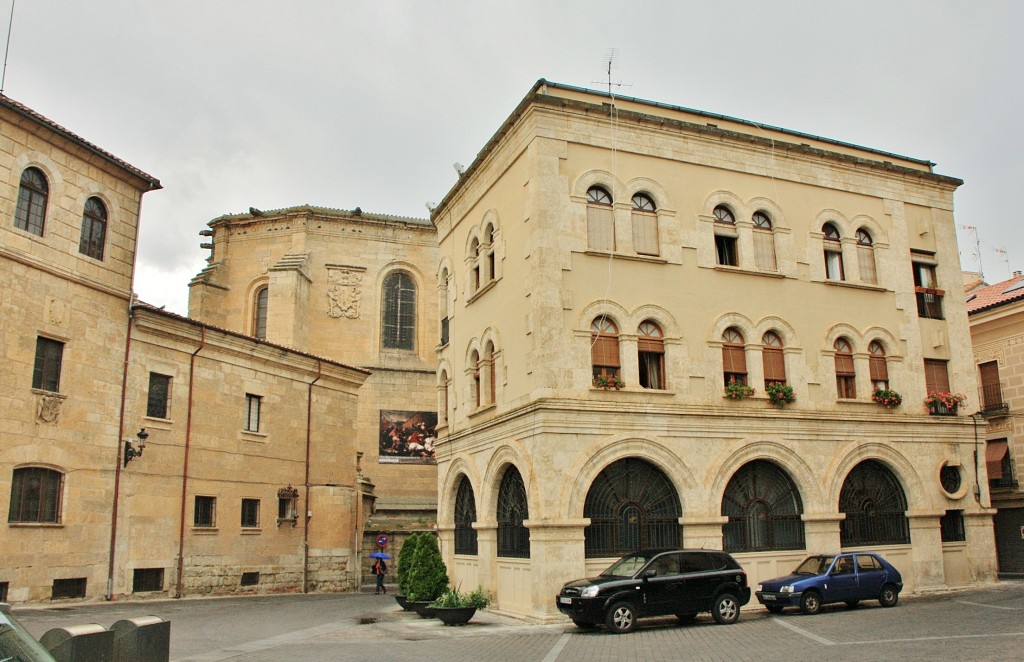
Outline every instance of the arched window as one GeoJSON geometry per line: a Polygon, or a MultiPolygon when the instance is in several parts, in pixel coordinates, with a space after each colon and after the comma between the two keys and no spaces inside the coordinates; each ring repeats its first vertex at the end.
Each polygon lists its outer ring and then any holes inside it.
{"type": "Polygon", "coordinates": [[[655,204],[649,196],[643,193],[637,193],[632,198],[632,214],[633,248],[636,253],[647,255],[660,255],[658,224],[655,204]]]}
{"type": "Polygon", "coordinates": [[[583,515],[592,522],[585,530],[585,554],[587,558],[617,556],[639,549],[661,547],[679,547],[682,541],[682,528],[678,521],[682,514],[679,498],[673,486],[664,473],[649,462],[636,458],[626,458],[610,464],[596,477],[587,494],[583,515]]]}
{"type": "Polygon", "coordinates": [[[447,424],[449,419],[449,407],[450,403],[449,390],[450,388],[448,372],[442,369],[439,379],[439,414],[442,424],[447,424]]]}
{"type": "Polygon", "coordinates": [[[265,340],[267,336],[267,321],[268,309],[269,289],[266,285],[257,290],[254,303],[253,330],[253,334],[257,339],[265,340]]]}
{"type": "Polygon", "coordinates": [[[734,382],[747,385],[747,370],[745,358],[745,341],[741,332],[734,327],[729,327],[722,335],[723,376],[725,385],[734,382]]]}
{"type": "Polygon", "coordinates": [[[617,327],[613,321],[605,316],[600,316],[593,321],[591,327],[591,346],[593,377],[618,377],[620,370],[619,341],[617,327]]]}
{"type": "Polygon", "coordinates": [[[786,384],[787,380],[782,339],[774,332],[770,331],[765,333],[762,339],[762,356],[765,387],[772,383],[786,384]]]}
{"type": "Polygon", "coordinates": [[[758,269],[772,271],[777,271],[777,265],[772,221],[766,213],[760,211],[753,214],[752,219],[754,227],[753,232],[753,241],[755,264],[758,269]]]}
{"type": "Polygon", "coordinates": [[[19,192],[15,218],[15,227],[39,236],[43,236],[46,209],[49,190],[46,178],[42,171],[32,166],[24,170],[20,179],[19,192]]]}
{"type": "Polygon", "coordinates": [[[13,470],[9,515],[8,521],[14,523],[60,523],[61,514],[63,483],[63,474],[55,470],[39,467],[24,467],[13,470]]]}
{"type": "Polygon", "coordinates": [[[640,324],[637,331],[638,337],[638,348],[639,382],[641,387],[651,389],[666,389],[665,381],[664,340],[661,328],[651,320],[646,320],[640,324]]]}
{"type": "Polygon", "coordinates": [[[885,348],[878,340],[871,342],[868,347],[869,355],[869,368],[873,389],[889,389],[889,381],[885,348]]]}
{"type": "Polygon", "coordinates": [[[604,251],[615,251],[614,216],[612,206],[612,197],[603,187],[595,186],[589,189],[587,193],[587,209],[588,249],[604,251]]]}
{"type": "Polygon", "coordinates": [[[476,520],[476,510],[474,493],[469,480],[465,475],[460,480],[455,502],[455,553],[463,555],[474,555],[478,554],[477,531],[471,526],[476,520]]]}
{"type": "Polygon", "coordinates": [[[496,519],[498,524],[497,556],[509,558],[529,558],[530,554],[529,531],[523,523],[529,516],[526,492],[520,472],[514,466],[510,466],[503,475],[498,493],[496,519]]]}
{"type": "Polygon", "coordinates": [[[83,254],[98,260],[102,260],[104,253],[105,237],[107,225],[107,210],[102,201],[96,197],[90,197],[85,204],[82,222],[79,251],[83,254]]]}
{"type": "Polygon", "coordinates": [[[481,360],[478,352],[475,349],[470,356],[470,374],[473,391],[472,395],[474,408],[482,406],[483,404],[481,388],[481,360]]]}
{"type": "Polygon", "coordinates": [[[862,228],[856,232],[856,239],[861,282],[872,284],[877,284],[877,275],[874,250],[872,237],[866,229],[862,228]]]}
{"type": "Polygon", "coordinates": [[[735,216],[729,208],[719,205],[712,210],[716,225],[714,235],[718,265],[731,266],[738,266],[737,235],[735,225],[735,216]]]}
{"type": "Polygon", "coordinates": [[[470,254],[472,262],[472,281],[471,285],[473,294],[480,289],[482,283],[481,278],[481,265],[480,260],[481,252],[480,243],[475,237],[471,243],[470,250],[470,254]]]}
{"type": "Polygon", "coordinates": [[[489,283],[497,278],[496,269],[494,229],[492,225],[488,224],[485,229],[484,235],[485,239],[486,261],[487,271],[486,278],[489,283]]]}
{"type": "Polygon", "coordinates": [[[416,306],[416,286],[410,274],[400,271],[395,271],[386,277],[383,284],[382,345],[384,349],[396,349],[411,350],[415,349],[416,306]]]}
{"type": "Polygon", "coordinates": [[[897,479],[887,467],[875,460],[865,460],[854,467],[845,480],[840,494],[839,510],[847,516],[841,523],[841,547],[893,544],[907,544],[911,543],[908,522],[906,515],[907,503],[905,495],[897,479]]]}
{"type": "Polygon", "coordinates": [[[723,525],[723,540],[725,551],[737,552],[804,549],[804,528],[801,516],[803,511],[801,498],[794,483],[784,471],[772,462],[761,460],[756,460],[742,466],[729,481],[723,497],[721,514],[729,518],[729,522],[723,525]]]}
{"type": "Polygon", "coordinates": [[[439,291],[440,333],[440,345],[446,345],[449,341],[449,316],[448,312],[449,300],[449,288],[448,284],[449,276],[448,268],[444,268],[441,273],[438,285],[439,291]]]}
{"type": "Polygon", "coordinates": [[[835,353],[834,357],[837,389],[837,396],[841,399],[856,399],[856,376],[851,344],[847,339],[841,337],[836,340],[834,344],[835,353]]]}
{"type": "Polygon", "coordinates": [[[831,223],[826,223],[822,229],[824,236],[823,240],[826,277],[828,280],[839,281],[845,280],[845,276],[843,262],[841,239],[839,232],[835,225],[831,223]]]}
{"type": "Polygon", "coordinates": [[[486,345],[483,360],[483,365],[486,370],[486,378],[487,400],[488,404],[494,404],[496,401],[496,364],[495,349],[493,343],[489,341],[486,345]]]}

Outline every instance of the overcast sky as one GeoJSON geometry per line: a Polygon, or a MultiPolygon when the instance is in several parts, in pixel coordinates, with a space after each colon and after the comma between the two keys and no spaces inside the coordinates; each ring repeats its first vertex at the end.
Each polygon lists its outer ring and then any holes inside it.
{"type": "MultiPolygon", "coordinates": [[[[966,180],[955,196],[957,225],[977,227],[986,281],[998,282],[1024,266],[1024,235],[1014,200],[1024,186],[1024,132],[1018,124],[1024,109],[1024,3],[1012,1],[740,1],[374,0],[17,0],[4,93],[159,179],[165,188],[144,196],[136,289],[144,300],[180,313],[187,312],[187,283],[206,263],[198,232],[220,214],[307,204],[426,218],[426,201],[439,201],[456,179],[453,162],[468,164],[538,78],[605,90],[609,49],[617,51],[612,77],[619,94],[709,111],[934,161],[937,172],[966,180]]],[[[960,230],[963,267],[978,270],[974,233],[960,230]]],[[[6,27],[12,0],[0,0],[6,27]]]]}

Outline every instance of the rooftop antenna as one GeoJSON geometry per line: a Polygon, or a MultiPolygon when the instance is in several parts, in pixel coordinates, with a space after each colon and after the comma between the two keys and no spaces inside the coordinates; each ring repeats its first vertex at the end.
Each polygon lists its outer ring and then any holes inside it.
{"type": "Polygon", "coordinates": [[[12,0],[9,21],[7,37],[5,47],[5,51],[2,76],[0,74],[0,95],[3,95],[5,87],[5,82],[10,40],[13,24],[13,17],[15,4],[16,0],[12,0]]]}
{"type": "Polygon", "coordinates": [[[614,48],[609,48],[606,53],[606,80],[600,81],[592,81],[592,84],[598,84],[607,85],[609,96],[614,97],[613,86],[619,88],[624,87],[624,82],[612,80],[612,70],[616,67],[618,59],[618,49],[614,48]]]}
{"type": "Polygon", "coordinates": [[[1010,269],[1007,249],[1003,246],[1004,247],[997,247],[992,250],[1001,257],[1001,261],[1006,265],[1008,279],[1013,277],[1010,269]]]}
{"type": "Polygon", "coordinates": [[[976,227],[968,225],[959,225],[958,228],[973,233],[975,246],[975,250],[971,257],[978,263],[979,276],[981,280],[984,281],[984,277],[979,235],[976,227]]]}

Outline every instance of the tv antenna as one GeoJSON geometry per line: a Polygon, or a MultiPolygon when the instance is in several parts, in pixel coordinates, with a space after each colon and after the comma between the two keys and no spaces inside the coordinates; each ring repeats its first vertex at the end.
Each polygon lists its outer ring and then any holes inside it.
{"type": "Polygon", "coordinates": [[[1001,261],[1006,265],[1007,273],[1007,279],[1012,278],[1012,273],[1010,269],[1007,249],[1003,246],[1004,247],[997,247],[992,250],[1001,257],[1001,261]]]}
{"type": "Polygon", "coordinates": [[[592,81],[592,84],[598,84],[607,85],[608,89],[608,94],[614,98],[615,94],[612,90],[613,87],[620,88],[626,85],[621,80],[617,81],[612,81],[612,70],[616,67],[619,56],[617,48],[609,48],[606,53],[606,70],[605,72],[606,80],[602,81],[592,81]]]}
{"type": "Polygon", "coordinates": [[[0,75],[0,95],[4,94],[6,74],[11,33],[13,25],[13,17],[15,4],[16,0],[12,0],[9,21],[8,31],[6,41],[2,75],[0,75]]]}
{"type": "Polygon", "coordinates": [[[973,233],[975,246],[974,252],[972,255],[973,259],[977,262],[979,275],[982,281],[984,281],[984,277],[979,235],[976,227],[969,225],[959,225],[958,228],[973,233]]]}

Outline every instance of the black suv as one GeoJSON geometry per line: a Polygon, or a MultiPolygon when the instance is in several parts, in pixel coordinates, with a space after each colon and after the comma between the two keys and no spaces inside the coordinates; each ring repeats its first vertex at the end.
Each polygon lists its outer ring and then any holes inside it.
{"type": "Polygon", "coordinates": [[[721,624],[732,624],[739,618],[740,608],[749,602],[751,594],[745,571],[729,554],[721,551],[653,549],[634,552],[622,558],[597,577],[565,583],[556,599],[557,608],[581,628],[591,628],[604,623],[610,632],[618,634],[634,630],[638,618],[675,614],[683,624],[691,623],[699,612],[710,611],[715,621],[721,624]]]}

